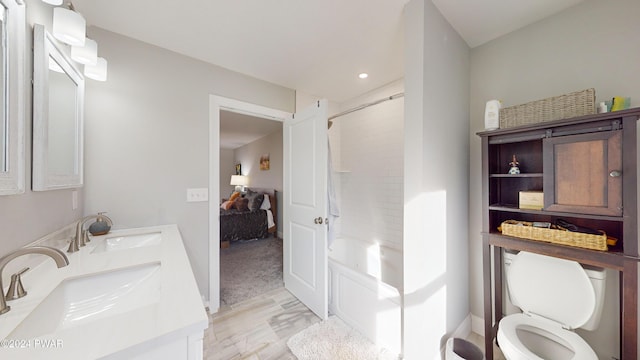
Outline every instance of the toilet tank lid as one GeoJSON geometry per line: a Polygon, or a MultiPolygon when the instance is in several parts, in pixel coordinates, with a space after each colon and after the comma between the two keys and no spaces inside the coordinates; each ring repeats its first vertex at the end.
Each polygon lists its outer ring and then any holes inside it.
{"type": "Polygon", "coordinates": [[[513,259],[507,279],[510,295],[525,313],[532,313],[554,321],[560,323],[564,328],[571,329],[579,328],[587,322],[595,310],[595,292],[587,274],[580,264],[576,262],[527,252],[521,252],[513,259]]]}

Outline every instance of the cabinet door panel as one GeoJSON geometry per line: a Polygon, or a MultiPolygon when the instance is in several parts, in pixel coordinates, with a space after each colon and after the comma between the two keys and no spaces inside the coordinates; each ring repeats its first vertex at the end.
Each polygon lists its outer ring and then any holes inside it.
{"type": "Polygon", "coordinates": [[[622,155],[621,148],[622,130],[585,134],[552,138],[548,138],[543,141],[544,163],[544,179],[545,209],[551,211],[561,211],[603,215],[622,216],[622,177],[615,171],[620,172],[622,168],[622,155]]]}

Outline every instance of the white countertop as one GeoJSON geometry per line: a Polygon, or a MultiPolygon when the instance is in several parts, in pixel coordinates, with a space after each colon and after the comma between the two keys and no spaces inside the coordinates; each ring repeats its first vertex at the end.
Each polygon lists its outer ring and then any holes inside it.
{"type": "Polygon", "coordinates": [[[0,347],[0,359],[94,359],[110,355],[137,346],[156,346],[163,342],[204,330],[208,325],[208,319],[177,225],[161,226],[112,231],[104,236],[92,237],[91,242],[76,253],[67,253],[70,265],[57,269],[53,260],[46,256],[41,257],[46,260],[26,273],[22,277],[27,296],[7,302],[11,307],[10,311],[0,316],[0,347]],[[59,330],[53,333],[33,339],[12,339],[8,336],[63,280],[150,263],[160,263],[160,297],[158,302],[121,314],[100,319],[77,326],[59,330]],[[117,236],[150,233],[161,231],[162,241],[157,245],[108,252],[90,253],[104,239],[117,236]]]}

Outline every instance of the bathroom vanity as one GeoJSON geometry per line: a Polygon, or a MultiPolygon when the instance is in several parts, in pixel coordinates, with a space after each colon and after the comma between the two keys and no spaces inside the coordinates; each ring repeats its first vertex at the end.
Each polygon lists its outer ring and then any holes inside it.
{"type": "MultiPolygon", "coordinates": [[[[42,262],[21,276],[28,296],[10,302],[11,310],[0,317],[0,358],[21,359],[202,359],[204,330],[208,327],[208,319],[177,225],[113,231],[103,236],[92,237],[89,243],[76,252],[68,253],[69,265],[58,269],[50,259],[42,257],[42,262]]],[[[41,243],[66,250],[66,241],[58,241],[51,244],[41,243]]]]}
{"type": "Polygon", "coordinates": [[[484,288],[485,350],[487,359],[493,359],[493,344],[497,331],[497,326],[503,315],[503,299],[502,248],[535,253],[576,261],[580,263],[617,270],[620,276],[620,355],[622,359],[636,360],[638,352],[638,266],[637,191],[637,121],[640,116],[640,108],[496,130],[479,132],[482,142],[483,266],[484,288]],[[617,239],[617,243],[604,251],[503,235],[497,228],[507,219],[539,223],[555,223],[559,218],[579,226],[605,231],[607,235],[617,239]],[[519,205],[521,192],[543,192],[542,210],[519,205]],[[520,174],[509,174],[509,163],[516,154],[520,170],[520,174]]]}

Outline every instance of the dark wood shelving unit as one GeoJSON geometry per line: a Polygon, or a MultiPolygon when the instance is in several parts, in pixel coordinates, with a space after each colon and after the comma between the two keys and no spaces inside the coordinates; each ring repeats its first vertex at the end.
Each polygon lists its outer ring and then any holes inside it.
{"type": "Polygon", "coordinates": [[[638,265],[640,258],[638,251],[637,190],[637,122],[640,117],[640,107],[617,112],[600,114],[477,133],[482,139],[483,217],[483,253],[485,344],[486,359],[493,359],[493,345],[503,313],[502,292],[503,281],[502,266],[502,249],[525,251],[576,261],[584,264],[613,269],[620,272],[620,359],[638,360],[638,265]],[[562,219],[578,225],[604,231],[619,240],[606,251],[601,251],[524,239],[503,235],[497,229],[504,220],[552,222],[562,219]],[[544,206],[542,211],[518,208],[518,195],[519,191],[544,191],[544,206]],[[520,164],[520,174],[508,174],[509,163],[515,153],[520,164]]]}
{"type": "Polygon", "coordinates": [[[513,179],[522,178],[541,178],[543,177],[543,173],[529,173],[525,174],[491,174],[490,177],[495,178],[515,178],[513,179]]]}

